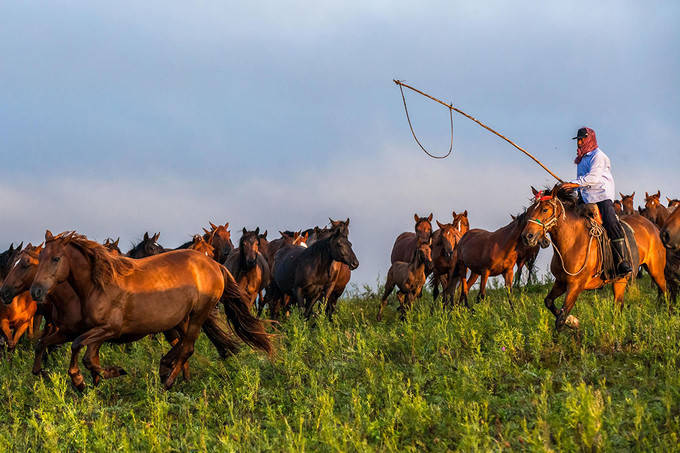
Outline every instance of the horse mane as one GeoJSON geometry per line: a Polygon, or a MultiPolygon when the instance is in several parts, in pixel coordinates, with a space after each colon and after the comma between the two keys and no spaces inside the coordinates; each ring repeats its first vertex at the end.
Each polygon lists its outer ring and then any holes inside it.
{"type": "Polygon", "coordinates": [[[91,275],[93,284],[98,288],[102,289],[104,285],[110,282],[117,276],[125,276],[132,273],[134,266],[133,261],[129,258],[112,255],[106,247],[94,241],[89,240],[86,236],[73,233],[73,234],[67,237],[69,245],[70,243],[86,256],[92,267],[91,275]]]}

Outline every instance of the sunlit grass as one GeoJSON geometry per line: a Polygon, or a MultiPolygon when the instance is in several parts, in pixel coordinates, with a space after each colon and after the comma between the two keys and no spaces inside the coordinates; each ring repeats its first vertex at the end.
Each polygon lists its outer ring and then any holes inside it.
{"type": "Polygon", "coordinates": [[[680,328],[680,318],[661,303],[647,281],[641,281],[628,293],[623,313],[614,307],[610,290],[581,295],[574,311],[582,327],[555,334],[553,316],[542,306],[547,286],[533,286],[515,294],[512,312],[502,290],[495,290],[471,313],[460,306],[445,311],[426,293],[404,322],[399,321],[395,300],[387,307],[383,322],[375,322],[379,298],[374,291],[360,291],[340,302],[337,319],[331,324],[321,316],[313,323],[303,321],[297,312],[279,327],[278,352],[272,361],[247,349],[229,360],[221,361],[212,346],[203,336],[191,361],[192,381],[179,381],[170,393],[162,390],[157,374],[158,362],[167,345],[150,337],[128,347],[109,345],[102,347],[102,363],[121,365],[130,374],[90,387],[82,396],[72,389],[66,371],[69,347],[55,351],[47,365],[48,379],[31,375],[32,349],[24,342],[12,357],[0,361],[0,449],[9,450],[38,449],[79,451],[258,450],[290,451],[517,450],[677,450],[680,427],[680,328]]]}

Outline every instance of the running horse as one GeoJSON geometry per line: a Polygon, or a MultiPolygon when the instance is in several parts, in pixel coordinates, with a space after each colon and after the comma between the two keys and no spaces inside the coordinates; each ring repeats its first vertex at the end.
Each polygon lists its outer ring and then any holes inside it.
{"type": "MultiPolygon", "coordinates": [[[[36,316],[37,306],[36,302],[31,298],[27,291],[3,299],[3,303],[0,307],[0,331],[5,340],[9,351],[13,351],[23,335],[28,329],[30,338],[34,338],[34,329],[38,329],[40,322],[35,325],[33,320],[36,316]]],[[[31,243],[25,248],[23,248],[23,241],[16,249],[12,243],[9,249],[0,255],[0,282],[4,282],[14,269],[21,266],[21,255],[27,249],[32,248],[31,243]]]]}
{"type": "Polygon", "coordinates": [[[181,337],[160,361],[159,375],[166,389],[170,389],[194,350],[194,344],[213,307],[220,301],[236,334],[247,344],[271,354],[272,345],[261,321],[249,314],[246,299],[228,270],[203,254],[192,250],[173,251],[138,260],[113,256],[101,245],[73,232],[54,236],[47,230],[45,242],[31,290],[32,297],[39,302],[43,301],[56,285],[68,280],[80,299],[86,328],[72,343],[69,372],[72,382],[78,390],[84,390],[84,381],[78,366],[78,356],[82,348],[87,347],[83,362],[90,371],[96,384],[102,378],[111,378],[123,374],[120,367],[103,368],[99,362],[99,348],[105,342],[125,343],[135,341],[151,333],[164,332],[174,329],[181,331],[181,337]]]}
{"type": "Polygon", "coordinates": [[[680,291],[680,209],[675,209],[669,216],[660,234],[661,239],[666,249],[666,255],[667,261],[665,269],[665,274],[668,284],[671,299],[674,304],[677,300],[677,296],[680,291]]]}
{"type": "MultiPolygon", "coordinates": [[[[431,222],[434,214],[430,213],[428,217],[420,217],[414,213],[415,227],[415,233],[409,232],[402,232],[396,239],[391,254],[391,264],[398,261],[405,262],[410,262],[412,259],[418,244],[423,243],[430,244],[432,232],[433,231],[431,222]]],[[[429,269],[425,271],[429,275],[430,271],[429,269]]]]}
{"type": "Polygon", "coordinates": [[[442,304],[446,305],[448,296],[452,296],[449,286],[452,282],[448,279],[448,275],[452,272],[456,262],[456,248],[458,243],[463,235],[454,225],[456,224],[456,216],[454,211],[454,221],[450,224],[443,224],[438,221],[436,223],[439,228],[432,235],[431,257],[432,267],[432,274],[430,282],[433,300],[437,299],[439,295],[439,287],[441,283],[443,298],[442,304]]]}
{"type": "Polygon", "coordinates": [[[225,265],[232,274],[240,287],[245,293],[248,300],[248,308],[252,309],[256,299],[268,285],[270,280],[270,269],[266,259],[259,251],[260,240],[259,227],[252,231],[248,231],[244,227],[239,242],[239,247],[231,251],[225,263],[225,265]]]}
{"type": "Polygon", "coordinates": [[[650,220],[657,225],[659,229],[663,228],[665,222],[668,217],[669,213],[668,209],[660,201],[660,190],[655,194],[649,195],[646,191],[645,196],[645,206],[644,215],[650,220]]]}
{"type": "MultiPolygon", "coordinates": [[[[527,221],[522,233],[522,238],[526,245],[533,246],[549,237],[555,251],[551,263],[551,271],[555,278],[553,286],[543,302],[556,318],[556,328],[560,329],[567,321],[580,293],[585,290],[601,288],[608,283],[612,283],[615,301],[623,308],[624,294],[630,275],[607,282],[602,275],[602,252],[598,241],[594,238],[596,233],[591,221],[582,214],[582,210],[571,192],[578,185],[566,184],[561,189],[558,184],[550,191],[540,192],[532,188],[535,200],[526,213],[527,221]],[[554,302],[560,296],[566,293],[565,300],[561,309],[557,309],[554,302]]],[[[632,229],[637,246],[639,259],[639,263],[631,263],[635,270],[641,265],[647,269],[657,287],[660,297],[666,292],[666,282],[664,272],[666,257],[656,226],[643,216],[623,216],[622,221],[632,229]]],[[[578,320],[571,316],[568,326],[578,327],[578,320]]]]}

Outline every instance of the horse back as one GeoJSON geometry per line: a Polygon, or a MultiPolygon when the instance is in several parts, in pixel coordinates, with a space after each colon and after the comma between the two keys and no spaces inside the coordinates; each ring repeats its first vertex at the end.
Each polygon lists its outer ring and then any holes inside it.
{"type": "Polygon", "coordinates": [[[396,239],[391,254],[391,264],[399,261],[410,262],[416,249],[416,234],[411,232],[403,232],[396,239]]]}
{"type": "Polygon", "coordinates": [[[273,280],[282,292],[289,293],[293,288],[295,280],[295,273],[297,265],[297,258],[306,250],[303,246],[291,246],[279,248],[274,257],[274,267],[272,273],[273,280]]]}

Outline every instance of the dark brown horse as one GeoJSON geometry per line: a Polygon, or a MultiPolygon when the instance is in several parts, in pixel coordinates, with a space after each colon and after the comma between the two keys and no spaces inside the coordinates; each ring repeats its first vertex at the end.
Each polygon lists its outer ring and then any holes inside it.
{"type": "Polygon", "coordinates": [[[620,217],[622,214],[623,216],[623,206],[621,201],[617,199],[613,201],[613,204],[615,213],[620,217]]]}
{"type": "Polygon", "coordinates": [[[634,206],[634,201],[635,191],[630,195],[625,195],[622,193],[620,193],[622,206],[624,215],[632,215],[636,214],[634,206]]]}
{"type": "Polygon", "coordinates": [[[115,367],[105,369],[99,365],[98,350],[103,342],[133,342],[151,333],[180,329],[182,337],[161,360],[159,373],[166,388],[170,388],[192,353],[194,345],[203,324],[216,304],[221,301],[236,334],[247,343],[271,354],[271,343],[262,323],[248,312],[245,298],[228,270],[210,258],[191,250],[174,251],[139,260],[113,256],[101,245],[73,233],[53,236],[48,230],[45,243],[30,294],[40,303],[57,284],[69,280],[80,299],[84,318],[88,328],[73,341],[69,374],[76,388],[83,390],[84,382],[78,366],[78,355],[83,346],[88,348],[82,361],[91,372],[95,381],[120,375],[122,369],[115,367]]]}
{"type": "Polygon", "coordinates": [[[449,274],[453,271],[456,261],[456,247],[463,235],[454,225],[456,222],[456,216],[454,211],[454,223],[448,224],[443,224],[437,221],[438,229],[432,235],[431,257],[432,267],[432,274],[430,283],[432,290],[433,300],[437,299],[439,295],[439,286],[442,285],[443,304],[447,303],[446,299],[452,295],[449,289],[449,284],[451,283],[448,279],[449,274]]]}
{"type": "MultiPolygon", "coordinates": [[[[555,278],[554,285],[545,299],[545,306],[556,316],[556,328],[561,328],[565,323],[580,293],[585,290],[600,288],[609,282],[603,279],[601,269],[601,250],[598,242],[591,233],[592,229],[591,221],[583,216],[573,196],[567,191],[578,186],[569,184],[561,189],[556,185],[551,191],[539,192],[532,188],[536,201],[528,208],[526,215],[528,220],[521,236],[527,246],[535,246],[537,242],[549,236],[555,250],[551,264],[551,271],[555,278]],[[565,302],[560,310],[555,307],[554,300],[566,292],[565,302]]],[[[658,288],[660,296],[666,291],[666,282],[664,277],[665,253],[656,226],[641,216],[623,216],[622,220],[632,228],[637,246],[639,258],[639,263],[631,263],[635,270],[641,265],[645,266],[658,288]]],[[[630,276],[612,280],[615,301],[622,306],[625,289],[630,276]]],[[[579,324],[572,316],[568,324],[573,327],[579,324]]]]}
{"type": "Polygon", "coordinates": [[[0,282],[5,278],[16,263],[17,258],[23,247],[23,242],[15,249],[13,242],[8,249],[0,254],[0,282]]]}
{"type": "MultiPolygon", "coordinates": [[[[419,243],[430,243],[432,231],[432,227],[431,222],[433,218],[432,213],[427,217],[420,217],[414,213],[415,227],[415,233],[407,232],[401,233],[396,239],[391,254],[391,264],[399,261],[406,262],[410,262],[419,243]]],[[[429,269],[426,271],[429,276],[430,271],[429,269]]]]}
{"type": "Polygon", "coordinates": [[[119,244],[120,238],[117,238],[115,241],[111,238],[107,238],[103,243],[104,247],[105,247],[111,252],[117,255],[122,255],[122,253],[119,247],[119,244]]]}
{"type": "Polygon", "coordinates": [[[481,229],[473,229],[468,231],[459,242],[457,249],[457,261],[454,271],[450,277],[453,281],[460,279],[462,289],[460,298],[469,308],[468,297],[469,289],[475,282],[481,275],[480,290],[477,297],[478,301],[485,298],[488,278],[492,276],[503,275],[509,303],[512,305],[511,295],[513,282],[514,270],[520,251],[524,248],[520,243],[521,233],[526,223],[526,216],[523,212],[505,226],[492,232],[481,229]],[[471,272],[470,278],[466,280],[467,270],[471,272]]]}
{"type": "Polygon", "coordinates": [[[673,212],[679,205],[680,207],[680,199],[673,199],[666,197],[668,202],[668,206],[669,212],[673,212]]]}
{"type": "Polygon", "coordinates": [[[135,259],[140,259],[156,255],[167,251],[157,243],[160,233],[150,236],[148,232],[145,232],[143,239],[126,254],[127,257],[135,259]]]}
{"type": "Polygon", "coordinates": [[[381,322],[384,308],[387,304],[387,299],[394,289],[395,285],[398,289],[397,296],[400,306],[399,305],[400,316],[402,320],[405,318],[406,310],[411,308],[414,301],[421,295],[426,279],[425,269],[428,263],[432,261],[431,249],[428,243],[423,242],[419,244],[410,262],[396,262],[392,264],[388,272],[385,285],[385,289],[382,297],[377,316],[377,320],[381,322]]]}
{"type": "Polygon", "coordinates": [[[669,216],[660,234],[661,239],[666,249],[666,256],[667,260],[665,270],[665,274],[669,289],[671,299],[674,304],[677,300],[677,296],[680,291],[680,209],[675,209],[669,216]]]}
{"type": "Polygon", "coordinates": [[[268,285],[270,280],[270,269],[266,259],[259,251],[260,240],[259,227],[252,231],[248,231],[244,227],[239,243],[239,247],[233,250],[227,258],[225,265],[233,275],[239,286],[245,293],[249,301],[248,308],[252,309],[256,299],[268,285]]]}
{"type": "Polygon", "coordinates": [[[650,195],[645,192],[645,216],[654,223],[661,229],[664,225],[669,214],[668,208],[661,204],[660,199],[660,190],[655,194],[650,195]]]}
{"type": "Polygon", "coordinates": [[[289,247],[280,249],[276,254],[273,272],[273,285],[269,285],[276,297],[289,296],[305,309],[305,315],[308,319],[312,314],[315,302],[321,298],[333,282],[333,262],[337,261],[348,265],[351,270],[356,269],[359,263],[345,234],[339,229],[333,229],[329,237],[318,240],[308,247],[289,247]]]}

